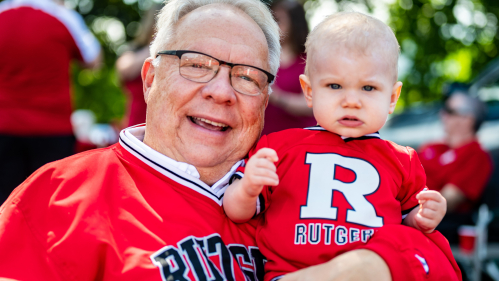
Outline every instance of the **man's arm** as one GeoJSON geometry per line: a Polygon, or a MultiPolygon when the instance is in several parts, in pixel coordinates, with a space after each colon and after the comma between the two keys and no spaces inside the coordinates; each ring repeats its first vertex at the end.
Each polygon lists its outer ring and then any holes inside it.
{"type": "Polygon", "coordinates": [[[449,183],[444,186],[440,192],[447,202],[447,210],[450,212],[455,211],[458,206],[466,200],[466,196],[465,195],[456,185],[449,183]]]}
{"type": "Polygon", "coordinates": [[[390,281],[392,280],[389,268],[385,261],[380,256],[369,250],[356,250],[344,253],[326,263],[309,267],[286,275],[279,281],[305,281],[328,280],[333,281],[337,280],[346,281],[369,280],[374,281],[390,281]]]}

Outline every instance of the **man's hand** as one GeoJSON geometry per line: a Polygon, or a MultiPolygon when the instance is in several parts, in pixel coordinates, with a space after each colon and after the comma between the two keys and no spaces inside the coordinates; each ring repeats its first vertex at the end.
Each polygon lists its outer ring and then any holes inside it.
{"type": "Polygon", "coordinates": [[[249,159],[245,169],[244,176],[241,180],[241,187],[248,196],[253,197],[257,197],[260,193],[264,185],[273,186],[278,185],[279,181],[274,162],[278,161],[277,153],[273,149],[267,148],[262,148],[249,159]]]}
{"type": "Polygon", "coordinates": [[[319,265],[313,266],[285,275],[280,281],[356,281],[360,280],[379,281],[391,281],[392,279],[388,266],[380,256],[369,250],[360,249],[347,252],[335,258],[328,262],[319,265]]]}
{"type": "Polygon", "coordinates": [[[419,201],[420,206],[419,209],[414,217],[416,223],[416,227],[420,230],[425,233],[431,233],[438,225],[442,220],[446,213],[447,205],[446,200],[439,192],[425,189],[415,196],[419,201]]]}

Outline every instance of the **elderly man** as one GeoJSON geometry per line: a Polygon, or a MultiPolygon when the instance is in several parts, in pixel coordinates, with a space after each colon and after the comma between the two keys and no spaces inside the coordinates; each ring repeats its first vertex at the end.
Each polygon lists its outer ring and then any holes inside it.
{"type": "MultiPolygon", "coordinates": [[[[228,180],[259,136],[263,125],[263,113],[268,100],[269,86],[278,68],[279,42],[277,26],[267,8],[257,0],[171,0],[159,15],[157,36],[151,47],[152,58],[146,60],[142,71],[145,98],[148,105],[147,125],[126,129],[120,135],[120,143],[109,148],[87,152],[44,166],[17,188],[0,210],[0,277],[17,280],[262,280],[264,260],[254,242],[254,229],[252,224],[235,225],[227,219],[220,205],[228,180]]],[[[392,246],[393,237],[390,228],[373,236],[369,249],[349,252],[328,263],[287,275],[283,280],[392,280],[417,280],[430,274],[430,279],[437,280],[444,274],[456,279],[452,266],[438,246],[421,234],[396,232],[404,237],[416,237],[416,243],[421,244],[420,259],[413,256],[410,261],[396,258],[398,252],[414,251],[414,243],[408,243],[402,238],[392,246]],[[402,269],[414,267],[419,273],[405,278],[402,269]],[[440,257],[438,271],[430,256],[440,257]]]]}

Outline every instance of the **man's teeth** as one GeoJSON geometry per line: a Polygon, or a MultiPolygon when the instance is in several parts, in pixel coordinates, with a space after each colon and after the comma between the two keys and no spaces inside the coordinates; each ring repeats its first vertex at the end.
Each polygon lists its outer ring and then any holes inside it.
{"type": "Polygon", "coordinates": [[[228,127],[228,125],[221,123],[216,122],[209,120],[203,118],[193,117],[193,119],[201,121],[209,124],[215,126],[223,128],[228,127]]]}

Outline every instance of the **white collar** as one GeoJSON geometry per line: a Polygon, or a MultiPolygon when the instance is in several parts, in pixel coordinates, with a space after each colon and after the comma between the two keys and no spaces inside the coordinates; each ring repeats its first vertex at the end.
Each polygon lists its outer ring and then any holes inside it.
{"type": "Polygon", "coordinates": [[[168,177],[209,197],[221,205],[221,201],[224,193],[229,183],[230,177],[234,174],[236,169],[245,161],[241,160],[234,164],[229,172],[214,184],[211,187],[200,180],[200,175],[195,166],[186,163],[177,161],[162,154],[143,143],[145,131],[145,126],[143,124],[124,129],[120,133],[120,145],[125,149],[142,161],[156,170],[168,177]]]}
{"type": "MultiPolygon", "coordinates": [[[[381,139],[379,132],[375,132],[375,133],[366,134],[366,135],[356,138],[349,137],[343,136],[340,135],[341,138],[346,141],[354,140],[359,139],[365,139],[374,138],[381,139]]],[[[308,127],[303,129],[310,130],[323,131],[327,131],[326,129],[319,125],[315,125],[317,126],[308,127]]]]}

